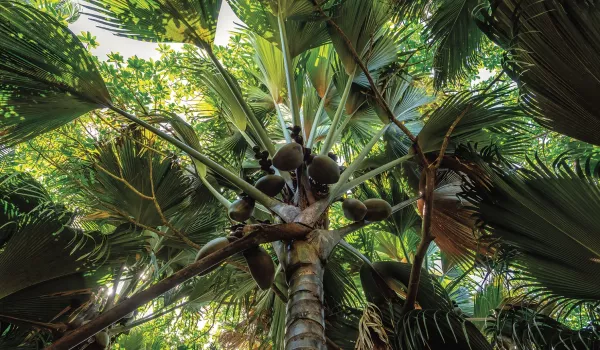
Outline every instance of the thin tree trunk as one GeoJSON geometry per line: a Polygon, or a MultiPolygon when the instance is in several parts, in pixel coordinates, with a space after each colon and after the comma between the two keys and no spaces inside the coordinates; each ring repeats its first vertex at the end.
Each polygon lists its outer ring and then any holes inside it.
{"type": "Polygon", "coordinates": [[[324,267],[319,257],[315,246],[305,241],[295,241],[288,245],[286,271],[288,285],[288,299],[286,317],[285,350],[306,350],[311,349],[322,350],[326,349],[325,324],[323,298],[323,281],[324,267]]]}

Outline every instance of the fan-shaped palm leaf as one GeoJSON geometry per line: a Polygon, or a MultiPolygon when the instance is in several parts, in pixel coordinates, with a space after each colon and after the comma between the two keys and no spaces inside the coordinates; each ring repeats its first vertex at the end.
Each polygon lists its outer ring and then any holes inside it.
{"type": "Polygon", "coordinates": [[[52,17],[22,3],[2,0],[0,7],[0,143],[11,145],[24,141],[68,123],[86,112],[109,105],[111,100],[108,92],[91,56],[73,33],[52,17]]]}
{"type": "Polygon", "coordinates": [[[436,89],[440,89],[448,83],[455,82],[462,78],[466,78],[469,73],[475,70],[480,59],[478,55],[482,41],[483,35],[472,16],[472,12],[480,5],[481,0],[443,0],[438,6],[429,20],[426,29],[429,40],[436,45],[433,64],[435,73],[434,80],[436,89]]]}
{"type": "Polygon", "coordinates": [[[578,166],[574,171],[559,159],[556,170],[552,171],[539,162],[530,162],[531,170],[518,170],[497,168],[493,170],[489,169],[489,187],[468,186],[465,192],[461,195],[474,205],[477,217],[492,237],[516,249],[519,253],[516,258],[517,266],[524,271],[523,278],[532,289],[531,293],[541,293],[546,296],[579,300],[600,300],[600,294],[597,288],[600,274],[600,247],[596,229],[600,223],[595,212],[597,206],[600,210],[600,190],[595,171],[588,162],[584,170],[578,166]]]}
{"type": "Polygon", "coordinates": [[[348,45],[351,44],[354,50],[361,56],[368,55],[370,47],[373,43],[373,39],[379,32],[386,21],[389,20],[392,14],[391,8],[391,2],[387,0],[375,1],[349,0],[340,2],[332,8],[330,16],[348,39],[348,44],[335,27],[328,26],[332,42],[345,68],[347,74],[354,74],[357,65],[348,45]]]}
{"type": "Polygon", "coordinates": [[[432,113],[418,136],[419,143],[424,152],[434,152],[440,149],[449,127],[462,115],[461,119],[454,129],[450,139],[450,150],[458,144],[469,142],[489,142],[490,136],[485,129],[513,121],[517,117],[522,116],[521,111],[517,106],[512,105],[508,99],[509,90],[502,88],[488,92],[484,91],[478,94],[471,92],[461,92],[451,96],[432,113]]]}
{"type": "Polygon", "coordinates": [[[600,74],[599,58],[600,52],[600,36],[597,25],[600,20],[600,8],[597,3],[589,4],[573,1],[560,1],[556,0],[539,2],[534,0],[520,1],[504,0],[494,2],[490,10],[479,11],[480,26],[490,38],[506,50],[508,56],[504,63],[505,70],[519,85],[522,95],[521,100],[528,114],[534,117],[543,126],[555,131],[600,146],[600,137],[596,131],[600,126],[600,114],[594,100],[600,90],[600,82],[597,78],[600,74]]]}
{"type": "Polygon", "coordinates": [[[394,349],[434,349],[448,347],[455,349],[491,349],[490,345],[485,338],[473,324],[463,319],[453,311],[453,305],[446,291],[432,275],[423,272],[419,284],[419,293],[417,297],[417,301],[421,307],[406,314],[401,314],[401,297],[406,291],[410,277],[411,265],[397,262],[378,262],[373,264],[373,268],[364,266],[361,270],[361,280],[368,300],[378,306],[382,316],[383,324],[394,349]]]}
{"type": "Polygon", "coordinates": [[[516,349],[523,350],[532,348],[544,350],[592,349],[600,343],[600,337],[597,332],[598,326],[595,324],[576,330],[572,329],[550,317],[539,313],[532,309],[518,306],[508,306],[498,310],[494,321],[490,322],[485,331],[494,337],[500,343],[502,339],[508,339],[512,340],[512,346],[516,349]]]}
{"type": "Polygon", "coordinates": [[[160,214],[157,210],[156,202],[165,218],[171,217],[177,213],[189,192],[193,189],[190,185],[190,180],[185,177],[179,166],[150,148],[153,144],[152,135],[146,132],[135,131],[127,135],[123,135],[115,141],[100,146],[96,158],[91,164],[95,181],[91,186],[93,191],[100,202],[95,204],[103,215],[119,222],[127,222],[129,218],[140,224],[152,227],[164,225],[160,214]]]}
{"type": "Polygon", "coordinates": [[[248,0],[228,0],[228,2],[235,13],[251,31],[257,34],[281,48],[281,37],[279,32],[279,28],[277,15],[280,13],[284,20],[285,30],[287,34],[288,43],[291,59],[312,48],[318,47],[326,43],[329,39],[325,23],[321,20],[317,18],[313,18],[314,6],[310,0],[285,1],[281,1],[281,13],[277,7],[277,1],[273,2],[273,6],[268,2],[248,0]]]}
{"type": "Polygon", "coordinates": [[[154,0],[150,1],[132,0],[91,0],[87,2],[94,6],[83,5],[96,13],[89,14],[92,19],[100,24],[102,28],[113,31],[117,35],[142,40],[158,42],[175,42],[196,44],[201,47],[212,46],[216,29],[218,16],[222,0],[191,1],[187,0],[154,0]]]}

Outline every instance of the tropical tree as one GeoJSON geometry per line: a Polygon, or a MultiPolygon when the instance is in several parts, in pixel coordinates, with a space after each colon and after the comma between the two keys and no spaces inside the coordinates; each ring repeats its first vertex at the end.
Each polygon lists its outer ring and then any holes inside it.
{"type": "MultiPolygon", "coordinates": [[[[140,346],[140,334],[130,330],[178,310],[199,310],[211,303],[239,328],[223,333],[219,342],[231,348],[322,349],[395,349],[590,348],[597,346],[599,252],[594,213],[600,197],[593,144],[559,156],[552,166],[524,157],[532,140],[541,140],[534,130],[546,128],[596,145],[593,98],[595,80],[594,59],[600,8],[575,1],[526,2],[347,0],[228,0],[229,4],[244,24],[233,39],[233,48],[225,50],[214,45],[221,0],[90,0],[82,5],[87,16],[117,35],[152,42],[188,44],[182,53],[163,46],[161,61],[125,60],[115,53],[103,64],[88,52],[95,44],[89,34],[77,36],[65,26],[64,12],[41,11],[39,5],[0,0],[0,143],[2,147],[0,258],[0,291],[0,347],[66,349],[140,346]],[[22,153],[33,152],[62,174],[54,183],[61,193],[52,195],[38,181],[14,165],[22,153]],[[502,72],[481,86],[464,88],[465,82],[480,63],[491,40],[506,52],[502,72]],[[59,162],[46,141],[36,142],[50,135],[58,138],[59,162]],[[139,308],[150,302],[160,311],[138,316],[139,308]],[[517,82],[518,94],[502,79],[504,72],[517,82]],[[432,67],[433,81],[421,74],[432,67]],[[459,85],[460,91],[438,92],[459,85]]],[[[195,312],[182,313],[184,321],[197,326],[195,312]]],[[[142,345],[160,349],[160,341],[142,345]]]]}

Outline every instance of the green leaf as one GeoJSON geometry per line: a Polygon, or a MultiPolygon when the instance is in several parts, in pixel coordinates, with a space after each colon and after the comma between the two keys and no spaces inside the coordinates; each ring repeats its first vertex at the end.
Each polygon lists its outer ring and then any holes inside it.
{"type": "Polygon", "coordinates": [[[497,2],[491,10],[483,9],[478,13],[480,26],[489,38],[506,50],[506,58],[503,65],[504,69],[519,86],[521,94],[520,100],[529,115],[546,128],[595,145],[600,145],[600,135],[596,132],[600,127],[600,111],[597,106],[596,98],[600,91],[600,68],[594,63],[600,61],[600,34],[597,29],[600,18],[600,8],[597,3],[586,4],[575,1],[527,1],[503,0],[497,2]]]}
{"type": "MultiPolygon", "coordinates": [[[[341,2],[333,8],[330,15],[333,20],[342,31],[354,49],[361,58],[365,55],[369,54],[370,46],[373,42],[374,37],[378,34],[382,27],[391,17],[391,2],[388,0],[374,1],[352,0],[347,0],[341,2]]],[[[347,43],[333,25],[327,24],[333,44],[344,65],[347,74],[353,74],[357,65],[347,43]]]]}
{"type": "Polygon", "coordinates": [[[472,16],[472,11],[480,5],[481,0],[443,0],[433,14],[427,23],[426,32],[428,39],[436,45],[433,64],[435,74],[434,78],[435,88],[440,89],[446,85],[466,78],[475,71],[480,60],[479,53],[481,46],[483,35],[472,16]]]}
{"type": "Polygon", "coordinates": [[[217,21],[222,0],[206,0],[200,1],[178,0],[88,0],[92,6],[85,5],[83,6],[95,12],[88,14],[90,18],[99,23],[101,28],[109,30],[120,36],[146,41],[190,43],[203,47],[212,47],[217,25],[217,21]]]}
{"type": "Polygon", "coordinates": [[[74,33],[50,16],[26,5],[4,0],[0,4],[0,144],[11,145],[25,141],[61,126],[92,110],[110,105],[110,97],[93,59],[74,33]]]}
{"type": "Polygon", "coordinates": [[[514,305],[507,305],[500,309],[496,310],[497,313],[495,318],[486,329],[486,332],[498,339],[509,339],[514,343],[518,344],[520,349],[524,349],[537,348],[546,350],[565,349],[594,349],[600,340],[596,325],[591,325],[575,329],[570,328],[567,324],[563,324],[548,316],[540,313],[533,309],[514,305]]]}
{"type": "Polygon", "coordinates": [[[94,182],[90,186],[95,196],[100,202],[94,204],[99,211],[96,215],[100,218],[109,218],[119,223],[125,222],[130,218],[141,224],[152,227],[160,226],[164,224],[152,199],[154,192],[157,203],[165,217],[169,218],[177,214],[186,203],[185,199],[193,188],[190,184],[190,180],[185,177],[180,167],[151,148],[154,144],[151,133],[135,131],[119,138],[113,142],[100,146],[98,150],[98,154],[91,166],[93,170],[92,178],[94,182]]]}
{"type": "Polygon", "coordinates": [[[480,93],[464,91],[455,94],[446,99],[442,105],[435,109],[418,135],[419,144],[424,152],[434,152],[440,150],[446,134],[452,124],[463,114],[461,119],[454,129],[450,138],[449,148],[450,152],[457,144],[469,142],[475,143],[480,142],[489,142],[492,138],[485,128],[502,125],[510,122],[523,115],[519,107],[511,104],[508,96],[509,90],[502,88],[493,91],[480,93]]]}
{"type": "Polygon", "coordinates": [[[582,169],[578,166],[573,170],[563,159],[559,159],[554,172],[538,161],[529,163],[529,169],[498,168],[490,169],[482,161],[478,161],[479,166],[483,167],[489,175],[489,184],[485,186],[467,186],[462,196],[474,205],[478,219],[489,234],[491,239],[499,239],[501,243],[518,252],[515,261],[518,268],[523,270],[521,277],[529,287],[530,293],[572,300],[600,301],[600,292],[597,287],[600,274],[600,242],[596,234],[600,219],[595,213],[600,209],[600,189],[597,178],[593,176],[591,164],[587,164],[586,169],[582,169]]]}
{"type": "MultiPolygon", "coordinates": [[[[285,27],[290,55],[293,58],[310,49],[318,47],[324,44],[330,39],[324,21],[313,17],[314,7],[311,0],[281,0],[283,13],[282,15],[285,20],[285,27]]],[[[235,13],[251,31],[281,48],[281,38],[279,34],[276,6],[270,8],[270,4],[266,4],[261,1],[247,0],[228,0],[228,2],[235,13]]]]}

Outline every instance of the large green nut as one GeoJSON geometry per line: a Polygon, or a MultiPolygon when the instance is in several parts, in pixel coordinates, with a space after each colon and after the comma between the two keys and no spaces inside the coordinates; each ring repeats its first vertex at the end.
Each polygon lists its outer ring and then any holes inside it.
{"type": "Polygon", "coordinates": [[[261,178],[255,183],[255,187],[267,195],[273,197],[280,193],[283,189],[285,185],[285,181],[282,176],[276,175],[266,175],[261,178]]]}
{"type": "Polygon", "coordinates": [[[249,268],[251,275],[260,288],[263,290],[269,289],[274,280],[275,274],[275,266],[271,257],[262,247],[259,246],[251,248],[243,252],[243,255],[249,268]]]}
{"type": "Polygon", "coordinates": [[[323,184],[335,184],[339,180],[340,176],[340,172],[338,164],[334,160],[329,157],[325,155],[318,155],[313,158],[311,163],[308,168],[308,174],[315,182],[323,184]]]}
{"type": "Polygon", "coordinates": [[[272,160],[272,163],[274,167],[281,171],[291,171],[295,170],[301,166],[304,160],[304,150],[302,146],[298,143],[292,142],[281,147],[275,154],[272,160]]]}
{"type": "Polygon", "coordinates": [[[103,331],[98,333],[94,336],[96,343],[102,347],[103,347],[106,349],[107,349],[110,343],[110,338],[107,332],[106,332],[103,331]]]}
{"type": "MultiPolygon", "coordinates": [[[[229,240],[225,237],[220,237],[214,239],[210,241],[200,249],[196,256],[195,260],[197,261],[219,250],[224,248],[229,245],[229,240]]],[[[218,264],[199,274],[202,276],[207,274],[211,272],[217,268],[220,265],[218,264]]]]}
{"type": "Polygon", "coordinates": [[[367,207],[359,200],[352,198],[348,198],[343,201],[342,206],[343,212],[345,217],[350,220],[355,221],[360,221],[364,219],[367,213],[367,207]]]}
{"type": "Polygon", "coordinates": [[[252,215],[254,211],[255,205],[255,201],[249,198],[243,198],[235,201],[229,206],[228,214],[231,219],[239,222],[243,222],[249,219],[252,215]]]}
{"type": "Polygon", "coordinates": [[[370,221],[379,221],[387,219],[392,213],[392,209],[391,205],[387,202],[381,199],[368,199],[363,202],[367,209],[367,212],[363,220],[370,221]]]}

